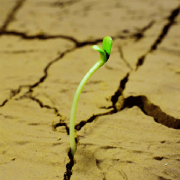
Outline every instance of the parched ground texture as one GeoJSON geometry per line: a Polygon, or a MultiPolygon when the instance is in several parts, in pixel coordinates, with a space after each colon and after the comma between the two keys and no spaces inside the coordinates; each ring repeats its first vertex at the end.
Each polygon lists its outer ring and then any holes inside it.
{"type": "Polygon", "coordinates": [[[55,180],[162,180],[180,180],[180,174],[180,32],[180,0],[128,0],[36,0],[0,0],[0,7],[0,180],[36,180],[40,179],[55,180]],[[97,44],[101,46],[103,38],[107,35],[113,37],[113,43],[110,60],[92,76],[85,86],[79,100],[76,119],[77,149],[74,160],[70,152],[69,137],[69,122],[71,106],[74,94],[79,83],[83,77],[99,58],[99,53],[93,50],[91,46],[97,44]]]}

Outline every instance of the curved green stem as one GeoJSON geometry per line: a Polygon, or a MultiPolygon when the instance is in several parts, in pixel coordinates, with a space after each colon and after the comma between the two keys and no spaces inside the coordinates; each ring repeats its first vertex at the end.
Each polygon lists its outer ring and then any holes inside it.
{"type": "Polygon", "coordinates": [[[70,145],[73,157],[76,151],[75,133],[75,121],[77,106],[79,98],[84,86],[88,80],[96,70],[100,68],[108,59],[111,51],[112,41],[112,39],[108,36],[103,39],[103,49],[96,45],[92,46],[95,50],[99,51],[100,55],[100,58],[88,72],[84,77],[80,83],[78,87],[74,96],[74,97],[71,110],[70,119],[70,145]]]}
{"type": "Polygon", "coordinates": [[[70,143],[72,154],[74,155],[76,151],[75,134],[74,129],[75,125],[75,121],[77,106],[79,98],[84,86],[88,80],[96,70],[100,68],[104,63],[101,59],[97,61],[94,65],[88,72],[84,77],[80,83],[76,91],[73,101],[71,110],[70,121],[70,143]]]}

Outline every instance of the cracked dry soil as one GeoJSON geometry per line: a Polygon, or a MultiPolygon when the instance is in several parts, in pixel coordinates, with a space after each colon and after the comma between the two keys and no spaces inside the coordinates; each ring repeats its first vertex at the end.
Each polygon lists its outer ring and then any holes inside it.
{"type": "Polygon", "coordinates": [[[7,180],[15,179],[20,180],[46,179],[51,180],[77,180],[81,179],[92,180],[180,180],[180,174],[180,58],[180,34],[180,3],[176,0],[149,0],[145,1],[137,0],[125,1],[113,0],[109,1],[91,0],[38,0],[34,1],[28,0],[1,0],[0,5],[0,129],[0,179],[7,180]],[[91,49],[91,45],[96,44],[101,45],[102,40],[107,34],[114,39],[110,60],[94,74],[84,88],[79,101],[76,120],[77,142],[77,150],[74,160],[70,152],[69,141],[69,118],[72,100],[78,84],[86,73],[99,58],[99,54],[91,49]]]}

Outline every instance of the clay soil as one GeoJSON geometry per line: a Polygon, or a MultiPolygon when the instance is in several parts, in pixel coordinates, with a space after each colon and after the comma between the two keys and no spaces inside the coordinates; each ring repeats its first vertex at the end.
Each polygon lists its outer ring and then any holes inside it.
{"type": "Polygon", "coordinates": [[[180,180],[180,4],[179,0],[133,0],[127,1],[121,0],[0,0],[0,7],[0,180],[39,180],[43,179],[52,180],[180,180]],[[99,54],[90,47],[95,44],[101,46],[103,38],[108,35],[114,39],[110,58],[107,63],[96,72],[89,80],[85,86],[79,100],[76,119],[77,151],[73,159],[70,152],[69,135],[70,110],[74,94],[79,83],[83,77],[99,58],[99,54]]]}

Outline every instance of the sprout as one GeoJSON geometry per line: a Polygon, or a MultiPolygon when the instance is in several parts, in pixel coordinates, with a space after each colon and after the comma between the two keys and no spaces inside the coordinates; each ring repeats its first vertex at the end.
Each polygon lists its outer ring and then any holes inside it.
{"type": "Polygon", "coordinates": [[[88,80],[96,70],[100,68],[104,63],[106,63],[109,58],[111,51],[112,43],[113,41],[111,37],[107,36],[103,39],[102,49],[101,47],[97,45],[93,45],[92,48],[100,53],[100,58],[94,65],[87,73],[82,80],[79,85],[74,96],[74,97],[71,110],[70,119],[70,142],[71,152],[73,157],[76,151],[75,133],[74,131],[75,121],[77,106],[77,105],[79,98],[84,86],[88,80]]]}

